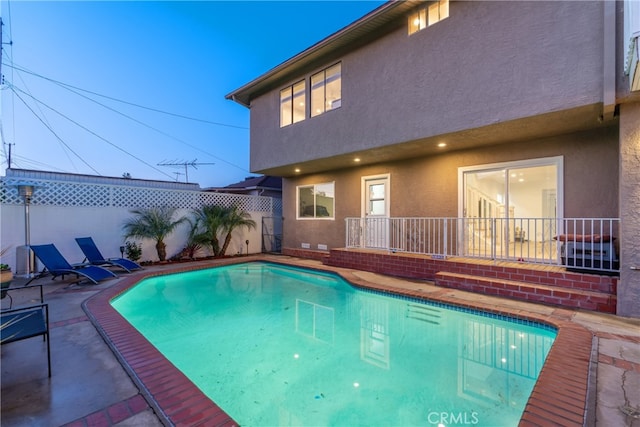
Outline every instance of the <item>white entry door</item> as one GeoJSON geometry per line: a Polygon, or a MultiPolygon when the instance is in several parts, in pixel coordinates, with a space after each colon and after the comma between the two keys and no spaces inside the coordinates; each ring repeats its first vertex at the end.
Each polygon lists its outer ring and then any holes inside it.
{"type": "Polygon", "coordinates": [[[363,235],[365,247],[385,249],[389,247],[389,218],[390,214],[389,197],[389,175],[382,175],[380,176],[362,177],[362,183],[363,215],[364,220],[363,235]]]}

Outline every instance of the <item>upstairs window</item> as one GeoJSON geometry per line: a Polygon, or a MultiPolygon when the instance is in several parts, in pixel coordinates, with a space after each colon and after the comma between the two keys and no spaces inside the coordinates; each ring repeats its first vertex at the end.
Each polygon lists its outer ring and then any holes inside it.
{"type": "Polygon", "coordinates": [[[297,186],[297,204],[298,206],[297,219],[334,219],[335,199],[334,182],[311,185],[297,186]]]}
{"type": "Polygon", "coordinates": [[[305,81],[303,80],[280,91],[280,127],[287,126],[305,119],[305,105],[306,89],[305,81]]]}
{"type": "Polygon", "coordinates": [[[311,117],[317,116],[326,112],[341,107],[341,63],[339,63],[311,76],[311,117]]]}
{"type": "Polygon", "coordinates": [[[449,0],[440,0],[431,3],[424,7],[422,7],[410,15],[408,19],[408,34],[410,35],[415,33],[444,19],[449,17],[449,0]]]}

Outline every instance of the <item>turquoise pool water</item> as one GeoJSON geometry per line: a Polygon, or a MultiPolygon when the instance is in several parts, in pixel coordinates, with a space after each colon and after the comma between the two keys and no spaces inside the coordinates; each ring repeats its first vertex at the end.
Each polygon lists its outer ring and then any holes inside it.
{"type": "Polygon", "coordinates": [[[120,313],[208,396],[243,426],[413,426],[516,426],[556,334],[555,330],[528,322],[496,317],[444,305],[388,296],[356,289],[335,275],[265,263],[247,263],[146,279],[113,301],[112,305],[120,313]]]}

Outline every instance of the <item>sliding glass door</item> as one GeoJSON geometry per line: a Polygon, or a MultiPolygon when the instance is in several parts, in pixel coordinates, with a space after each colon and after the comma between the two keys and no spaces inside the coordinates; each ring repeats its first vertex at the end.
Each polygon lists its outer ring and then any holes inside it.
{"type": "Polygon", "coordinates": [[[562,157],[555,157],[514,162],[474,166],[459,169],[461,217],[465,218],[463,228],[464,241],[462,246],[466,256],[490,256],[496,259],[548,259],[556,256],[552,240],[556,233],[556,218],[562,217],[562,157]]]}

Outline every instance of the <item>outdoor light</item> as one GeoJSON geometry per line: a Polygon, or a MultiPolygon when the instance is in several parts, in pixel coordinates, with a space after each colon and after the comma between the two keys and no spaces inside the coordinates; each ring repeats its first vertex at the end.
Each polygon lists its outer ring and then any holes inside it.
{"type": "Polygon", "coordinates": [[[119,249],[121,254],[121,258],[124,258],[125,246],[120,246],[119,249]]]}
{"type": "Polygon", "coordinates": [[[34,186],[29,184],[19,184],[18,187],[18,191],[20,196],[24,198],[26,204],[30,203],[32,196],[33,196],[34,186]]]}
{"type": "MultiPolygon", "coordinates": [[[[30,245],[30,216],[29,207],[33,195],[34,187],[33,185],[25,184],[19,184],[18,189],[19,195],[24,199],[25,219],[25,246],[28,248],[30,245]]],[[[33,265],[33,257],[30,252],[27,258],[27,277],[31,277],[33,265]]]]}
{"type": "Polygon", "coordinates": [[[34,190],[39,186],[32,182],[28,182],[17,182],[11,185],[12,186],[17,187],[18,195],[23,199],[24,205],[25,229],[25,246],[22,248],[18,248],[16,254],[19,259],[23,259],[26,258],[26,277],[31,277],[33,268],[35,263],[34,255],[29,248],[30,244],[30,206],[33,196],[34,190]]]}
{"type": "Polygon", "coordinates": [[[249,240],[247,239],[245,243],[246,243],[247,249],[247,257],[249,254],[249,240]]]}

